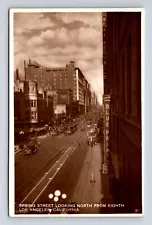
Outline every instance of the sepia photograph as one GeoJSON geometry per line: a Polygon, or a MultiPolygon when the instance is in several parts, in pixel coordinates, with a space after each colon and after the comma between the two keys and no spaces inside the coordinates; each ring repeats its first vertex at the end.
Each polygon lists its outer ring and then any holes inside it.
{"type": "Polygon", "coordinates": [[[111,9],[93,8],[86,9],[82,8],[76,9],[34,9],[10,9],[9,16],[9,141],[9,215],[17,217],[86,216],[133,216],[138,217],[143,215],[143,158],[142,135],[142,111],[143,54],[143,9],[111,9]]]}

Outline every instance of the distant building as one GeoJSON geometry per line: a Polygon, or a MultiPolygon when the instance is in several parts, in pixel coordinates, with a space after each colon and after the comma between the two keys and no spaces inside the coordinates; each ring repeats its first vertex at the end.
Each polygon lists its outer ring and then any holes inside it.
{"type": "Polygon", "coordinates": [[[97,96],[93,90],[91,93],[91,106],[92,110],[94,110],[98,108],[98,101],[97,96]]]}
{"type": "Polygon", "coordinates": [[[75,74],[75,69],[74,62],[72,61],[64,67],[58,68],[53,68],[45,67],[30,59],[28,64],[26,66],[26,70],[25,68],[26,74],[26,79],[29,80],[37,81],[39,89],[40,88],[50,89],[48,88],[56,89],[71,89],[72,91],[76,91],[75,86],[75,78],[74,80],[75,74]]]}
{"type": "Polygon", "coordinates": [[[75,84],[76,89],[75,94],[76,101],[78,101],[79,105],[79,109],[78,109],[80,113],[85,113],[86,107],[86,81],[84,77],[84,76],[79,68],[76,68],[75,84]]]}
{"type": "Polygon", "coordinates": [[[72,100],[73,100],[72,104],[74,107],[78,107],[77,111],[80,113],[84,113],[89,110],[91,101],[90,100],[89,85],[87,81],[79,68],[76,68],[75,65],[74,61],[69,61],[71,62],[65,66],[67,67],[58,68],[54,68],[44,67],[36,62],[31,60],[30,59],[28,63],[25,67],[26,76],[25,76],[27,80],[35,81],[37,82],[40,89],[49,90],[49,89],[58,90],[62,89],[63,90],[67,90],[67,89],[72,91],[73,96],[72,100]]]}
{"type": "Polygon", "coordinates": [[[53,102],[54,114],[57,114],[66,113],[67,115],[72,114],[72,110],[73,96],[73,92],[69,89],[51,89],[46,92],[48,92],[50,96],[52,96],[54,100],[53,102]]]}

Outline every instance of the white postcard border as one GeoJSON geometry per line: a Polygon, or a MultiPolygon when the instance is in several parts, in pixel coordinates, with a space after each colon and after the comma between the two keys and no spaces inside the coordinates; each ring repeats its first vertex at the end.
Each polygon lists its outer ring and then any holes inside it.
{"type": "Polygon", "coordinates": [[[144,214],[144,150],[145,142],[144,138],[145,128],[144,124],[145,112],[145,107],[144,103],[145,97],[145,12],[144,8],[11,8],[9,12],[9,213],[10,217],[45,217],[49,218],[58,217],[142,217],[144,214]],[[14,192],[15,194],[14,173],[14,118],[13,114],[14,104],[14,74],[14,34],[13,13],[17,12],[26,12],[30,13],[49,12],[101,12],[141,12],[141,82],[142,82],[141,86],[142,98],[141,96],[142,108],[142,210],[142,214],[92,214],[94,215],[86,214],[73,214],[67,215],[69,214],[49,215],[28,215],[30,214],[17,215],[14,213],[15,209],[14,205],[15,203],[14,192]]]}

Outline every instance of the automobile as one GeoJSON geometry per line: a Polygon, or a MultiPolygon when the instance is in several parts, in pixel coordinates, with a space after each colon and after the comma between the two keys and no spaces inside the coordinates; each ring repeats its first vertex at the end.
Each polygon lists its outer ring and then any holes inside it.
{"type": "Polygon", "coordinates": [[[85,131],[85,127],[83,126],[81,126],[81,131],[85,131]]]}
{"type": "Polygon", "coordinates": [[[89,123],[87,126],[88,129],[92,127],[91,126],[89,123]]]}
{"type": "Polygon", "coordinates": [[[24,154],[27,155],[31,155],[37,152],[38,150],[37,146],[35,145],[37,144],[31,144],[31,143],[28,145],[27,146],[24,150],[24,154]]]}
{"type": "Polygon", "coordinates": [[[97,135],[95,130],[93,129],[92,129],[87,133],[88,141],[88,145],[90,145],[90,143],[96,144],[97,143],[96,138],[97,140],[97,135]]]}
{"type": "Polygon", "coordinates": [[[59,133],[55,130],[51,131],[51,133],[52,136],[57,136],[58,134],[59,133]]]}
{"type": "Polygon", "coordinates": [[[64,133],[67,134],[71,135],[73,133],[77,130],[77,125],[75,124],[71,124],[67,126],[64,133]]]}
{"type": "Polygon", "coordinates": [[[97,129],[98,125],[96,124],[94,124],[94,128],[97,129]]]}
{"type": "Polygon", "coordinates": [[[67,135],[71,135],[72,133],[72,131],[70,127],[69,127],[65,129],[64,134],[67,135]]]}

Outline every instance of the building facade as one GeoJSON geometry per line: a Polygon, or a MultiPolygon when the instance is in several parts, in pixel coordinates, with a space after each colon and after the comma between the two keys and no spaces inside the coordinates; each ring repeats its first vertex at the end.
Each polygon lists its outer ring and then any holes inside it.
{"type": "Polygon", "coordinates": [[[14,126],[15,136],[18,138],[20,131],[22,131],[25,133],[30,133],[32,130],[44,125],[52,122],[53,116],[53,98],[49,93],[48,91],[43,91],[39,94],[38,89],[37,82],[33,81],[23,81],[19,79],[14,81],[14,126]]]}
{"type": "MultiPolygon", "coordinates": [[[[142,151],[141,142],[142,144],[141,133],[142,126],[141,119],[141,12],[110,12],[108,13],[103,13],[103,54],[104,76],[104,95],[103,99],[109,99],[109,114],[110,118],[109,123],[109,147],[112,165],[113,165],[115,178],[112,187],[112,193],[116,202],[124,204],[124,207],[118,212],[133,213],[142,212],[142,151]]],[[[106,111],[104,107],[104,115],[106,111]]]]}
{"type": "Polygon", "coordinates": [[[91,106],[92,110],[96,110],[97,109],[99,104],[98,101],[96,93],[93,91],[91,93],[91,106]]]}
{"type": "Polygon", "coordinates": [[[32,81],[25,81],[24,84],[24,89],[25,105],[25,120],[28,125],[33,126],[33,127],[37,125],[38,121],[38,110],[37,105],[38,107],[37,100],[37,95],[38,91],[37,87],[37,83],[32,81]]]}
{"type": "Polygon", "coordinates": [[[33,127],[34,126],[38,123],[37,104],[37,86],[36,82],[24,81],[20,80],[16,80],[14,84],[14,113],[15,123],[17,127],[21,127],[26,125],[29,126],[33,127]]]}
{"type": "Polygon", "coordinates": [[[90,107],[90,90],[89,85],[83,74],[79,68],[75,67],[75,62],[73,61],[69,61],[71,62],[65,66],[67,67],[59,68],[54,68],[44,67],[37,63],[37,62],[33,61],[30,59],[28,63],[25,63],[25,76],[26,80],[36,81],[38,85],[39,89],[50,90],[48,89],[59,90],[71,90],[73,94],[73,103],[74,107],[78,106],[78,112],[81,113],[85,113],[90,107]]]}
{"type": "Polygon", "coordinates": [[[75,100],[76,87],[75,86],[75,68],[74,61],[70,61],[70,63],[65,66],[67,67],[59,67],[55,68],[45,67],[30,59],[28,63],[26,63],[25,67],[26,75],[26,79],[29,80],[37,81],[39,89],[40,88],[50,89],[48,88],[57,89],[71,89],[73,92],[73,99],[75,100]]]}
{"type": "Polygon", "coordinates": [[[79,107],[78,111],[79,109],[79,113],[85,113],[86,111],[86,88],[85,84],[86,85],[84,76],[79,68],[76,68],[76,74],[75,78],[76,84],[76,90],[75,95],[77,103],[78,102],[79,107]]]}
{"type": "Polygon", "coordinates": [[[39,126],[44,126],[49,123],[50,124],[52,123],[54,116],[54,100],[53,96],[48,92],[50,91],[44,91],[42,92],[38,92],[37,97],[38,101],[37,99],[38,108],[37,113],[38,111],[38,118],[39,126]]]}

